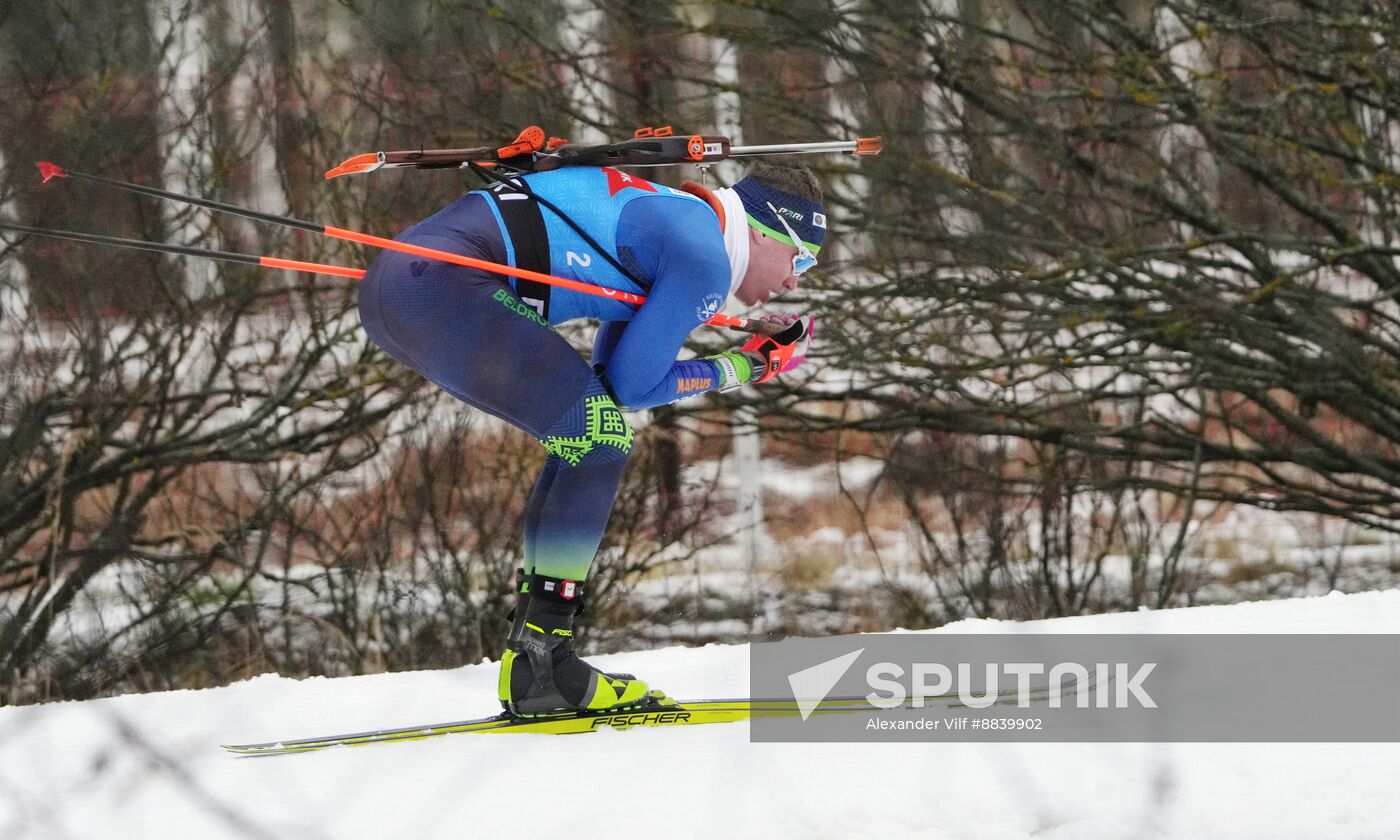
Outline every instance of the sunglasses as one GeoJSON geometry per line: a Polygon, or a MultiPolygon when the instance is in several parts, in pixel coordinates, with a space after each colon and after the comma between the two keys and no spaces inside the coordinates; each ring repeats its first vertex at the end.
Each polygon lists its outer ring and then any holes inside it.
{"type": "Polygon", "coordinates": [[[799,276],[817,264],[817,258],[806,246],[783,216],[777,210],[771,202],[766,202],[768,207],[774,214],[783,227],[797,249],[797,253],[792,257],[792,276],[799,276]]]}

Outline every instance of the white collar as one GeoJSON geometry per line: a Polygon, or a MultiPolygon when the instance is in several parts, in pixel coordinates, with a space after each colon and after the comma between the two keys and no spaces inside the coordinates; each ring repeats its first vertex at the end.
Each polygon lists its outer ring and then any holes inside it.
{"type": "Polygon", "coordinates": [[[724,242],[731,269],[730,296],[732,297],[746,273],[749,259],[749,243],[747,214],[739,195],[731,188],[720,188],[712,191],[721,204],[725,213],[724,242]]]}

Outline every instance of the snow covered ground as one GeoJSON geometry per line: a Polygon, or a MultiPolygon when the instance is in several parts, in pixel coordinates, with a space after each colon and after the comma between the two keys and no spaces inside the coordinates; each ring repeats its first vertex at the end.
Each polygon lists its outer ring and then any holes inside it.
{"type": "MultiPolygon", "coordinates": [[[[495,664],[483,663],[453,670],[296,681],[269,675],[219,689],[127,696],[97,701],[0,709],[0,839],[51,838],[502,838],[506,837],[779,838],[947,838],[1067,840],[1085,838],[1400,838],[1400,744],[750,744],[745,724],[667,730],[604,731],[590,736],[466,736],[264,759],[231,758],[217,745],[494,714],[495,664]]],[[[1400,590],[1304,599],[1065,619],[1013,625],[1025,632],[1267,632],[1400,633],[1400,590]]],[[[639,673],[679,697],[744,695],[747,687],[747,650],[740,645],[674,648],[597,657],[598,664],[639,673]]],[[[967,620],[935,632],[1004,632],[1011,624],[967,620]]]]}

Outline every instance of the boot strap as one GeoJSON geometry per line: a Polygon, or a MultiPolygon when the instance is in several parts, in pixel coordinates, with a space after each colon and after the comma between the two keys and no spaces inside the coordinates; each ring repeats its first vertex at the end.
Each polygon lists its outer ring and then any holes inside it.
{"type": "Polygon", "coordinates": [[[584,601],[584,581],[555,578],[533,572],[528,579],[528,592],[531,597],[566,605],[581,609],[584,601]]]}
{"type": "MultiPolygon", "coordinates": [[[[585,603],[583,597],[583,582],[554,578],[536,574],[526,575],[523,568],[517,567],[513,580],[513,590],[517,593],[541,594],[542,598],[575,607],[577,616],[586,614],[585,603]],[[548,593],[560,593],[555,596],[548,593]],[[572,593],[572,597],[568,597],[568,593],[572,593]]],[[[506,621],[513,622],[516,616],[517,606],[511,606],[505,617],[506,621]]]]}

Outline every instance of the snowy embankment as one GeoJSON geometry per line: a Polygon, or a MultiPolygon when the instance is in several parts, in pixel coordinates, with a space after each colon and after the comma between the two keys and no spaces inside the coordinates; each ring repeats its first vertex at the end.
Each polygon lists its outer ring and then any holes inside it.
{"type": "MultiPolygon", "coordinates": [[[[1400,744],[750,744],[745,724],[657,730],[605,731],[586,736],[465,736],[273,758],[239,760],[217,745],[494,714],[496,666],[486,662],[454,670],[298,681],[265,676],[220,689],[127,696],[98,701],[0,709],[0,838],[409,838],[591,837],[697,838],[1040,838],[1392,838],[1400,836],[1400,744]]],[[[1400,590],[1025,623],[962,621],[936,632],[1400,633],[1400,590]]],[[[699,649],[674,648],[597,657],[599,665],[636,672],[681,698],[746,694],[748,658],[744,646],[713,646],[699,649]]]]}

